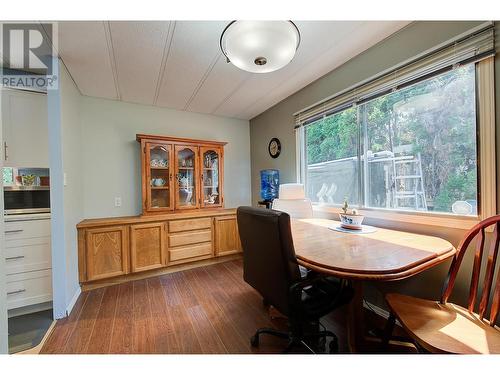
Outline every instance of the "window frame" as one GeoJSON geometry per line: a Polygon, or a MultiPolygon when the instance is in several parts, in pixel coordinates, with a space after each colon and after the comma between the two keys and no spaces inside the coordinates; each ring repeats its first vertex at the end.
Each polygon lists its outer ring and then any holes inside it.
{"type": "MultiPolygon", "coordinates": [[[[360,205],[358,209],[359,213],[370,219],[391,221],[463,229],[469,229],[481,220],[496,214],[496,165],[494,81],[494,57],[492,56],[474,63],[476,76],[475,83],[476,91],[477,173],[477,188],[478,214],[465,216],[450,213],[410,211],[405,210],[365,207],[360,205]]],[[[296,128],[296,170],[297,182],[307,184],[306,177],[306,147],[305,126],[296,128]]],[[[319,213],[337,214],[341,212],[341,205],[329,205],[313,203],[313,210],[319,213]]],[[[361,188],[365,182],[361,180],[361,188]]],[[[362,179],[361,173],[358,177],[362,179]]]]}

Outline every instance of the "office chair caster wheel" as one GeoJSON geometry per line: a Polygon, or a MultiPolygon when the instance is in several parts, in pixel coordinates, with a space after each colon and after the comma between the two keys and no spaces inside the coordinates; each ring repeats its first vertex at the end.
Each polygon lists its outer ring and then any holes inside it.
{"type": "Polygon", "coordinates": [[[329,346],[329,350],[330,354],[334,353],[338,353],[339,351],[338,337],[334,337],[330,343],[329,346]]]}
{"type": "Polygon", "coordinates": [[[251,337],[250,342],[251,346],[254,347],[254,348],[259,346],[259,336],[257,335],[255,335],[251,337]]]}

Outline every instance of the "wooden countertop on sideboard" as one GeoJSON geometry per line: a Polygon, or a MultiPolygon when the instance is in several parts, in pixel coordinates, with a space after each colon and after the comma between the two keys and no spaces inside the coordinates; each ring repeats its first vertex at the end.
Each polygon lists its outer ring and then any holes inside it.
{"type": "Polygon", "coordinates": [[[184,212],[173,212],[168,214],[148,215],[147,216],[143,215],[119,217],[86,219],[77,224],[78,229],[102,226],[116,225],[120,225],[155,222],[181,219],[198,218],[219,216],[234,215],[236,214],[236,208],[231,208],[227,209],[223,208],[217,209],[210,209],[196,210],[184,212]]]}

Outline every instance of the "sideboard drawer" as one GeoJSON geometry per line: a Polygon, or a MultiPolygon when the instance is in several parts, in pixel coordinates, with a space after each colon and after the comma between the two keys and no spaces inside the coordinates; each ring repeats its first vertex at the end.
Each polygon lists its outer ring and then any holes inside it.
{"type": "Polygon", "coordinates": [[[8,275],[6,278],[7,300],[7,308],[11,309],[40,303],[47,302],[52,300],[52,277],[51,270],[45,270],[43,271],[28,272],[12,275],[8,275]]]}
{"type": "Polygon", "coordinates": [[[180,232],[185,231],[205,229],[211,228],[212,220],[211,218],[195,218],[197,219],[173,220],[168,222],[168,227],[169,233],[180,232]]]}
{"type": "Polygon", "coordinates": [[[205,242],[212,242],[212,230],[204,230],[202,231],[182,233],[173,234],[169,235],[169,247],[174,247],[195,244],[205,242]]]}
{"type": "Polygon", "coordinates": [[[213,251],[212,242],[204,243],[194,245],[189,246],[176,248],[169,250],[169,261],[171,262],[204,256],[208,256],[212,255],[213,251]]]}

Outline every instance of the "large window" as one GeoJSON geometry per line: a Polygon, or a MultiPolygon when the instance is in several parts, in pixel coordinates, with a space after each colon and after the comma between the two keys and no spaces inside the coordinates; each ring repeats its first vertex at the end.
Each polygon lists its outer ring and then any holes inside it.
{"type": "Polygon", "coordinates": [[[308,197],[314,202],[324,205],[340,205],[346,197],[350,204],[362,207],[408,211],[418,211],[467,215],[478,215],[478,158],[476,122],[476,73],[475,64],[468,64],[352,107],[322,118],[306,126],[303,133],[305,149],[301,162],[308,197]]]}

